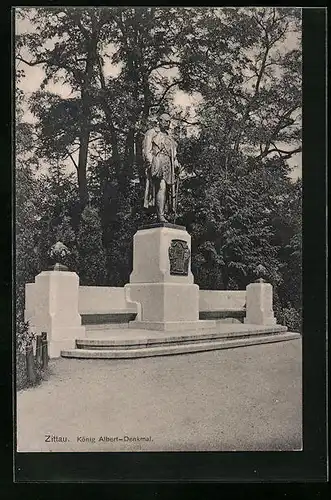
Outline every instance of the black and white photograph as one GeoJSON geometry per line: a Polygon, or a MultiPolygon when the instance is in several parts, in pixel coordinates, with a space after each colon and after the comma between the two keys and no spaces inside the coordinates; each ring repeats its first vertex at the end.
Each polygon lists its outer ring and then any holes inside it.
{"type": "Polygon", "coordinates": [[[14,11],[15,123],[15,342],[16,452],[186,452],[303,451],[302,320],[302,8],[296,7],[16,7],[14,11]]]}

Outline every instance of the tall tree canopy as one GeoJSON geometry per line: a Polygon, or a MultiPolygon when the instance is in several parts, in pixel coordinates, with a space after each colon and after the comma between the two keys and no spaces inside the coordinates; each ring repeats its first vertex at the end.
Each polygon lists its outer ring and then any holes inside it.
{"type": "MultiPolygon", "coordinates": [[[[242,288],[253,278],[256,265],[263,264],[268,271],[268,277],[285,300],[298,308],[300,283],[289,280],[288,275],[300,260],[300,216],[301,184],[289,181],[289,159],[301,150],[301,11],[295,8],[171,8],[141,7],[59,8],[21,8],[17,10],[17,23],[29,20],[32,29],[28,32],[18,31],[16,43],[17,68],[21,79],[27,67],[40,66],[44,72],[44,79],[39,89],[28,98],[27,104],[35,119],[34,126],[21,123],[17,131],[30,130],[17,138],[21,148],[27,149],[25,142],[33,133],[33,159],[49,165],[49,171],[39,181],[48,195],[36,200],[42,218],[37,230],[46,235],[36,251],[42,261],[46,243],[54,243],[55,234],[66,237],[77,254],[73,261],[88,284],[96,280],[119,286],[127,282],[130,273],[132,235],[146,216],[143,212],[144,166],[142,159],[142,137],[157,111],[169,110],[176,121],[180,161],[190,178],[182,182],[177,216],[191,230],[193,245],[193,269],[199,285],[208,288],[242,288]],[[90,268],[103,267],[91,275],[82,263],[88,258],[83,246],[89,231],[96,233],[89,243],[89,252],[100,256],[89,264],[90,268]],[[175,105],[178,91],[198,97],[194,110],[175,105]],[[72,91],[67,96],[49,86],[64,84],[72,91]],[[69,161],[76,173],[74,178],[65,171],[69,161]]],[[[25,176],[32,175],[30,166],[26,165],[25,176]]]]}

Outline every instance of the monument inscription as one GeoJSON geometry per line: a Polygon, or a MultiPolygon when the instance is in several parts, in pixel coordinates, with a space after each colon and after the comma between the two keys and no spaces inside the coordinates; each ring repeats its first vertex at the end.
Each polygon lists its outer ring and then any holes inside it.
{"type": "Polygon", "coordinates": [[[186,241],[178,239],[173,239],[169,248],[170,273],[172,275],[181,275],[188,276],[188,270],[190,255],[190,250],[186,241]]]}

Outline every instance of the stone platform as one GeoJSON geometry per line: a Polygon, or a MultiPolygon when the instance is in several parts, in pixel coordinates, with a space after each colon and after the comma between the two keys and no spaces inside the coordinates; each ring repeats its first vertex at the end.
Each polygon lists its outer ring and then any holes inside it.
{"type": "Polygon", "coordinates": [[[63,350],[61,353],[62,357],[85,359],[99,358],[104,359],[138,358],[182,354],[232,348],[260,344],[284,341],[300,338],[300,334],[287,331],[286,327],[278,325],[268,326],[213,322],[214,326],[208,330],[177,332],[164,332],[140,329],[110,329],[98,330],[96,335],[91,334],[92,338],[76,339],[76,349],[63,350]]]}
{"type": "Polygon", "coordinates": [[[26,302],[25,317],[33,331],[47,332],[50,357],[99,358],[134,358],[198,352],[289,340],[299,338],[299,334],[288,332],[286,327],[277,324],[273,309],[273,287],[261,278],[247,285],[246,290],[232,291],[200,290],[191,271],[191,237],[184,227],[167,223],[157,224],[140,227],[134,236],[133,255],[133,267],[129,282],[123,287],[80,287],[77,273],[66,271],[49,271],[40,273],[32,283],[26,285],[26,302]]]}

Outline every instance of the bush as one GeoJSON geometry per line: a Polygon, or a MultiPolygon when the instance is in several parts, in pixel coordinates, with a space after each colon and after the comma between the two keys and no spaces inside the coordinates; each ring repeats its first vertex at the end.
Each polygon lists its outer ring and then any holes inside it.
{"type": "Polygon", "coordinates": [[[16,351],[16,388],[17,390],[21,390],[25,388],[29,385],[27,375],[26,362],[26,358],[25,354],[16,351]]]}
{"type": "Polygon", "coordinates": [[[27,372],[26,350],[27,346],[31,345],[36,338],[36,334],[30,330],[29,323],[19,319],[17,320],[16,341],[16,389],[21,390],[30,386],[39,384],[43,380],[44,376],[44,372],[39,364],[34,357],[34,365],[35,381],[32,385],[28,379],[27,372]]]}
{"type": "Polygon", "coordinates": [[[278,323],[282,324],[287,327],[289,331],[297,332],[302,333],[302,315],[301,310],[296,309],[289,304],[288,303],[288,307],[280,308],[276,314],[277,320],[278,323]]]}
{"type": "Polygon", "coordinates": [[[26,347],[35,339],[35,333],[30,330],[29,323],[19,318],[17,321],[16,326],[17,326],[16,331],[16,352],[20,354],[25,354],[26,347]]]}

